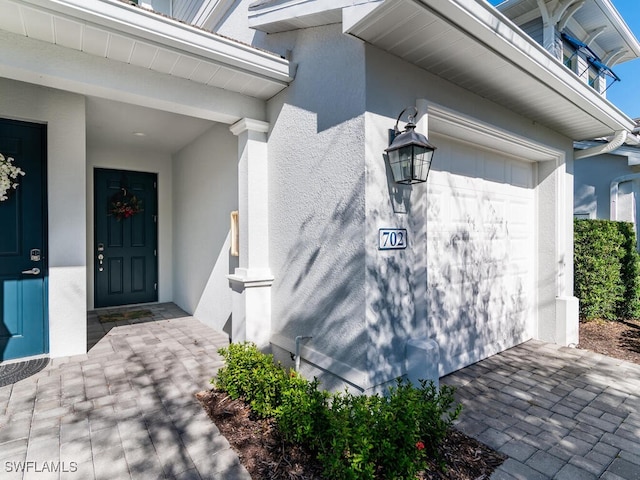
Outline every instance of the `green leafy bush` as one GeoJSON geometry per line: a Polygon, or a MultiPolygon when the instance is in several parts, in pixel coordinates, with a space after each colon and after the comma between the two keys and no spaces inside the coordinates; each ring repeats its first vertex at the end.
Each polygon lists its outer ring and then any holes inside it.
{"type": "Polygon", "coordinates": [[[327,406],[330,396],[328,392],[320,390],[318,379],[310,382],[298,374],[290,374],[288,387],[282,392],[281,403],[275,414],[280,432],[285,440],[292,443],[296,443],[313,445],[316,435],[327,430],[329,421],[327,406]]]}
{"type": "Polygon", "coordinates": [[[220,369],[216,379],[211,380],[215,387],[226,392],[233,399],[242,398],[251,405],[252,411],[263,418],[275,415],[277,407],[281,404],[282,393],[288,382],[287,372],[278,364],[274,363],[272,355],[265,355],[253,343],[235,343],[218,351],[226,359],[226,366],[220,369]]]}
{"type": "Polygon", "coordinates": [[[617,222],[620,231],[624,238],[623,248],[625,253],[621,261],[621,276],[622,282],[625,286],[624,299],[618,310],[619,317],[626,318],[640,318],[640,256],[636,248],[636,239],[635,228],[632,223],[624,222],[617,222]]]}
{"type": "Polygon", "coordinates": [[[636,246],[636,240],[633,225],[628,223],[599,220],[576,220],[574,224],[574,282],[575,293],[580,301],[580,318],[587,320],[598,318],[611,319],[622,317],[638,317],[640,313],[640,264],[636,246]]]}
{"type": "Polygon", "coordinates": [[[460,405],[454,406],[453,387],[443,386],[439,391],[432,382],[422,382],[418,387],[404,380],[398,380],[396,385],[389,388],[387,395],[356,395],[346,392],[332,394],[318,389],[319,383],[316,379],[310,382],[295,372],[284,370],[279,364],[275,364],[271,355],[262,354],[253,343],[232,344],[220,351],[227,364],[219,370],[217,378],[211,381],[217,388],[225,391],[233,398],[243,397],[259,415],[275,417],[280,432],[286,441],[306,445],[322,463],[325,477],[349,480],[374,479],[404,479],[415,478],[418,472],[425,469],[427,458],[439,458],[438,448],[461,409],[460,405]]]}

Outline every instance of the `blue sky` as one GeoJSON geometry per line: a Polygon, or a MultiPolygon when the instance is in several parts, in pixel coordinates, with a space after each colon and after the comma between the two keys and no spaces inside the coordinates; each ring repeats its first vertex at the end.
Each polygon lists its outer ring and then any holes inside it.
{"type": "MultiPolygon", "coordinates": [[[[622,79],[610,87],[607,91],[607,98],[625,113],[633,118],[640,118],[640,59],[636,59],[616,66],[612,70],[622,79]]],[[[638,0],[611,0],[614,5],[624,19],[631,30],[635,34],[636,38],[640,39],[640,5],[638,0]]],[[[504,0],[488,0],[490,4],[496,5],[504,0]]]]}

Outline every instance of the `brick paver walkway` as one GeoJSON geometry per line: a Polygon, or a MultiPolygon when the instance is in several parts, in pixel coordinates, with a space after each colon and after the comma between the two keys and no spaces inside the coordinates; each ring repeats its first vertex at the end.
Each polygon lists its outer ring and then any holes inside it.
{"type": "MultiPolygon", "coordinates": [[[[0,479],[200,479],[251,480],[227,442],[196,401],[193,394],[207,388],[209,380],[222,363],[216,349],[228,343],[226,335],[215,331],[170,304],[152,305],[152,318],[112,324],[98,323],[95,313],[90,313],[88,339],[93,346],[87,355],[57,359],[37,375],[0,389],[0,479]]],[[[465,406],[457,427],[510,457],[494,474],[491,479],[571,479],[640,480],[640,366],[584,351],[531,341],[442,378],[441,383],[458,386],[457,395],[465,406]]]]}
{"type": "Polygon", "coordinates": [[[607,480],[640,480],[640,366],[583,350],[564,348],[536,341],[531,341],[442,378],[441,383],[458,386],[457,395],[465,406],[457,428],[510,457],[490,478],[496,480],[511,479],[565,479],[586,480],[600,478],[607,480]]]}
{"type": "Polygon", "coordinates": [[[95,344],[87,355],[53,359],[48,367],[34,376],[0,389],[0,479],[10,479],[163,479],[251,479],[237,456],[195,399],[194,394],[208,387],[208,382],[222,362],[216,350],[229,342],[227,336],[211,329],[171,304],[151,305],[153,318],[135,320],[135,324],[100,324],[93,312],[89,319],[89,344],[95,344]]]}

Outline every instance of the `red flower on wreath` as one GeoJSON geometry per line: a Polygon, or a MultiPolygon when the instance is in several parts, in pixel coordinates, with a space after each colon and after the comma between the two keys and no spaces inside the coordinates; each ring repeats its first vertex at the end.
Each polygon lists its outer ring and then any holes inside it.
{"type": "Polygon", "coordinates": [[[418,441],[415,445],[418,450],[420,451],[425,449],[425,446],[423,442],[422,441],[418,441]]]}
{"type": "Polygon", "coordinates": [[[142,202],[134,195],[129,195],[123,187],[122,191],[114,195],[111,199],[111,205],[109,211],[109,215],[115,216],[117,220],[125,219],[129,218],[142,211],[142,202]]]}

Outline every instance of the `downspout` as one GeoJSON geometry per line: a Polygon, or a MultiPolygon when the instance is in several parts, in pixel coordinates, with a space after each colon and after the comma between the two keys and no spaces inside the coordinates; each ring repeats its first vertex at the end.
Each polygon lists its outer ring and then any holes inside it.
{"type": "Polygon", "coordinates": [[[295,339],[295,366],[294,370],[299,373],[301,357],[300,352],[301,346],[300,344],[301,340],[305,340],[313,338],[314,337],[308,336],[296,336],[295,339]]]}
{"type": "Polygon", "coordinates": [[[622,146],[627,140],[629,133],[627,130],[616,131],[613,138],[608,143],[601,145],[574,152],[574,159],[577,160],[611,152],[622,146]]]}

